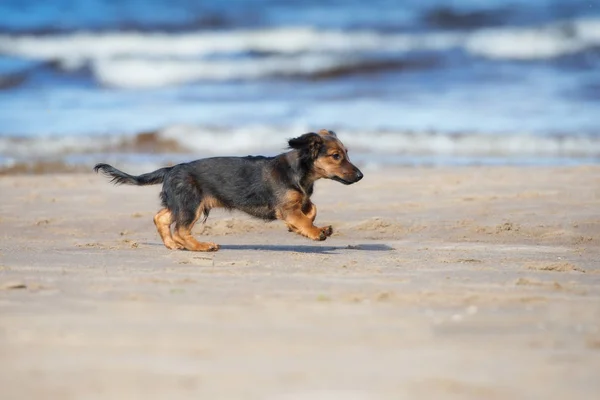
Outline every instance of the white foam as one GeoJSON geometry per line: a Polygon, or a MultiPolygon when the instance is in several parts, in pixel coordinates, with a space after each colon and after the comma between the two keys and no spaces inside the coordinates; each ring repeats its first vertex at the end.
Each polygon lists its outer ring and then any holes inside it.
{"type": "MultiPolygon", "coordinates": [[[[500,157],[527,156],[562,157],[600,157],[600,137],[591,135],[554,136],[523,133],[499,134],[466,133],[452,134],[396,131],[378,132],[345,131],[340,135],[345,144],[355,153],[367,154],[465,156],[500,157]]],[[[310,131],[308,127],[300,126],[282,128],[278,127],[252,126],[224,131],[191,126],[173,126],[160,132],[161,137],[179,142],[181,146],[202,154],[252,154],[267,151],[276,152],[285,147],[286,141],[289,137],[310,131]]]]}
{"type": "Polygon", "coordinates": [[[116,146],[123,141],[123,137],[116,136],[96,137],[86,137],[84,141],[80,136],[72,136],[46,136],[31,138],[26,138],[0,137],[0,155],[15,158],[26,158],[30,157],[43,158],[49,157],[49,158],[61,156],[73,153],[86,153],[98,151],[116,146]]]}
{"type": "Polygon", "coordinates": [[[582,19],[569,22],[557,23],[541,27],[525,28],[511,28],[487,29],[476,32],[467,37],[464,45],[466,49],[474,54],[496,59],[505,59],[528,60],[551,58],[578,52],[590,47],[600,45],[600,19],[582,19]]]}
{"type": "MultiPolygon", "coordinates": [[[[367,160],[390,156],[482,157],[531,157],[600,158],[600,135],[544,136],[524,133],[502,134],[491,134],[473,133],[453,134],[395,131],[386,132],[362,131],[345,131],[339,133],[340,138],[351,150],[351,154],[358,155],[367,160]]],[[[286,149],[288,138],[307,132],[317,130],[323,127],[307,127],[302,125],[282,127],[274,126],[249,126],[233,129],[222,129],[206,127],[175,125],[157,132],[160,139],[176,141],[180,147],[200,156],[266,154],[276,154],[286,149]]],[[[26,159],[32,157],[45,158],[60,157],[71,154],[111,152],[124,144],[134,144],[133,136],[123,136],[116,135],[88,137],[84,140],[79,136],[44,137],[21,139],[6,137],[0,137],[0,156],[26,159]]]]}
{"type": "MultiPolygon", "coordinates": [[[[10,54],[39,59],[66,59],[82,60],[110,58],[124,56],[186,57],[213,54],[255,51],[283,53],[336,51],[341,52],[379,49],[382,46],[394,49],[409,49],[419,45],[423,38],[407,35],[388,35],[365,31],[361,32],[348,32],[324,30],[309,28],[277,28],[272,29],[219,32],[203,32],[179,34],[145,33],[76,33],[63,35],[45,36],[22,35],[24,36],[0,35],[0,52],[10,54]]],[[[432,35],[431,46],[443,45],[439,35],[432,35]]]]}
{"type": "Polygon", "coordinates": [[[304,132],[309,131],[304,127],[292,127],[282,128],[273,126],[251,125],[241,128],[224,130],[186,125],[174,125],[160,131],[159,136],[166,140],[174,140],[184,148],[196,153],[209,155],[240,154],[261,154],[265,152],[278,153],[287,146],[287,140],[293,135],[286,132],[304,132]]]}
{"type": "Polygon", "coordinates": [[[481,30],[463,34],[449,33],[420,33],[414,34],[380,33],[369,31],[350,31],[322,30],[308,27],[226,31],[222,32],[200,32],[173,34],[159,33],[137,33],[117,32],[100,34],[80,32],[70,34],[41,36],[29,35],[0,35],[0,52],[35,59],[71,61],[140,56],[147,57],[196,57],[209,54],[232,53],[255,51],[283,53],[287,54],[301,52],[344,52],[385,50],[394,51],[405,51],[417,49],[434,50],[463,45],[483,54],[488,54],[483,48],[488,47],[491,56],[495,47],[499,46],[498,55],[505,54],[511,56],[509,49],[511,43],[516,57],[522,57],[530,49],[532,57],[553,56],[588,46],[600,44],[600,18],[584,18],[541,26],[520,28],[508,27],[481,30]]]}
{"type": "Polygon", "coordinates": [[[580,19],[573,22],[578,36],[583,40],[592,45],[596,45],[600,43],[600,19],[588,18],[586,19],[580,19]]]}
{"type": "Polygon", "coordinates": [[[528,156],[596,157],[600,156],[600,137],[586,136],[543,136],[531,134],[482,134],[478,133],[452,134],[389,132],[349,136],[345,141],[349,145],[367,152],[394,154],[431,155],[506,157],[515,156],[528,156]]]}
{"type": "Polygon", "coordinates": [[[303,55],[301,56],[275,57],[229,61],[217,60],[202,60],[186,61],[126,59],[102,60],[93,65],[94,72],[100,82],[108,86],[127,88],[144,88],[166,86],[201,80],[208,80],[215,81],[245,79],[256,79],[271,76],[298,75],[311,75],[328,71],[338,67],[358,62],[354,60],[350,60],[346,57],[329,55],[303,55]]]}
{"type": "Polygon", "coordinates": [[[105,33],[101,34],[83,33],[49,36],[22,36],[0,35],[0,53],[31,59],[57,61],[64,69],[75,69],[89,64],[102,83],[112,86],[125,87],[153,87],[199,80],[254,79],[272,75],[307,74],[324,71],[355,59],[368,61],[368,57],[360,57],[357,53],[387,51],[403,52],[416,49],[442,49],[457,45],[457,36],[444,34],[413,35],[405,34],[383,34],[365,31],[347,32],[309,28],[279,28],[275,29],[217,32],[202,32],[178,34],[105,33]],[[273,55],[262,58],[235,58],[212,60],[207,56],[241,54],[249,52],[262,52],[273,55]]]}
{"type": "Polygon", "coordinates": [[[458,33],[383,33],[368,31],[339,31],[305,27],[169,34],[161,33],[126,33],[120,32],[96,34],[79,32],[71,34],[42,36],[26,35],[0,35],[0,53],[28,59],[57,61],[66,69],[78,68],[85,65],[91,66],[99,81],[110,86],[129,88],[155,87],[204,80],[257,79],[269,76],[319,73],[338,66],[369,61],[372,53],[386,52],[400,57],[404,52],[416,50],[437,51],[459,48],[478,56],[493,59],[536,60],[556,57],[577,52],[600,45],[600,18],[586,18],[535,27],[506,27],[458,33]],[[262,57],[209,57],[216,55],[224,56],[248,53],[261,52],[269,55],[262,57]]]}

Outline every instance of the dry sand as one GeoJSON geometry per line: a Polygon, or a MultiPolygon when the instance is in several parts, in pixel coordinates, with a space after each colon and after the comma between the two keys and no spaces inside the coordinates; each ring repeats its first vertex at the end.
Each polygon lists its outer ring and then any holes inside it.
{"type": "Polygon", "coordinates": [[[404,168],[369,171],[358,185],[344,186],[334,182],[318,182],[314,199],[319,209],[318,224],[333,224],[337,233],[325,242],[313,242],[288,232],[281,222],[263,223],[235,213],[213,212],[206,227],[197,226],[196,234],[223,245],[218,253],[171,252],[162,246],[151,219],[158,206],[159,187],[113,187],[100,175],[1,176],[0,180],[0,386],[2,399],[397,399],[539,399],[597,399],[600,392],[600,167],[545,168],[471,167],[466,168],[404,168]]]}

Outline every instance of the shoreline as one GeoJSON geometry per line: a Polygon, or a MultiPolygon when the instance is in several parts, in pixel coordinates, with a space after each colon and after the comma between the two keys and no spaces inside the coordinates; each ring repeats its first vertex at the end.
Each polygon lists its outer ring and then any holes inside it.
{"type": "MultiPolygon", "coordinates": [[[[223,127],[188,125],[174,125],[160,129],[129,134],[68,135],[16,136],[0,135],[0,174],[27,173],[88,172],[87,168],[101,162],[119,164],[127,169],[155,168],[202,158],[218,156],[275,155],[285,151],[288,138],[295,134],[286,132],[309,132],[311,128],[294,126],[290,127],[268,126],[223,127]]],[[[408,166],[420,167],[425,166],[557,166],[600,165],[600,137],[599,133],[577,134],[510,132],[501,133],[485,132],[458,132],[394,130],[370,130],[364,131],[348,129],[340,132],[340,138],[351,151],[353,161],[363,165],[384,168],[408,166]]]]}
{"type": "Polygon", "coordinates": [[[199,223],[193,232],[198,238],[219,243],[222,249],[215,253],[172,252],[163,247],[152,223],[160,187],[115,187],[95,174],[1,175],[0,238],[0,382],[7,398],[184,398],[189,396],[264,399],[315,398],[389,399],[403,397],[592,399],[600,388],[595,372],[600,366],[600,263],[600,166],[556,167],[479,167],[385,167],[367,172],[361,182],[347,187],[331,181],[318,181],[313,199],[318,208],[317,225],[333,224],[336,233],[325,242],[314,242],[289,232],[281,222],[263,223],[239,213],[213,212],[203,228],[199,223]]]}

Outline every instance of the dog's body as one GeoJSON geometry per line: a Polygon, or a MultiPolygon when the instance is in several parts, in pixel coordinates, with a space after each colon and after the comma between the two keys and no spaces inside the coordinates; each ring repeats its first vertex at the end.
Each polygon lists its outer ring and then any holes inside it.
{"type": "Polygon", "coordinates": [[[96,164],[95,169],[113,178],[114,184],[149,185],[163,183],[161,195],[163,208],[153,217],[156,227],[166,247],[170,249],[185,249],[195,251],[218,251],[218,245],[208,242],[198,242],[191,234],[192,227],[202,215],[207,218],[211,209],[219,207],[240,210],[252,216],[266,220],[282,219],[291,230],[314,240],[324,240],[333,233],[331,226],[319,228],[313,225],[316,214],[316,207],[310,200],[315,180],[322,178],[334,179],[348,185],[362,179],[363,175],[348,159],[347,150],[332,131],[322,130],[318,133],[309,133],[288,141],[291,151],[272,157],[255,156],[241,157],[221,157],[202,159],[165,168],[138,176],[132,176],[105,164],[96,164]],[[175,227],[171,233],[171,224],[175,227]]]}

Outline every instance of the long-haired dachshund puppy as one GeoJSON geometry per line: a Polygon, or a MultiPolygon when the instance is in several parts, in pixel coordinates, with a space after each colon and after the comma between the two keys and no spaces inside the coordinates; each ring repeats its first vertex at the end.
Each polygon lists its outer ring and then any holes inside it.
{"type": "Polygon", "coordinates": [[[198,242],[190,232],[201,215],[205,221],[211,209],[220,207],[240,210],[252,216],[269,221],[277,219],[283,220],[290,230],[314,240],[324,240],[332,234],[332,226],[317,227],[313,224],[318,210],[310,199],[315,181],[322,178],[332,179],[347,185],[363,179],[363,173],[350,162],[346,148],[332,131],[322,130],[317,133],[308,133],[288,141],[290,151],[274,157],[253,156],[241,157],[219,157],[202,159],[165,168],[137,176],[127,174],[107,164],[97,164],[94,169],[110,176],[114,184],[149,185],[164,183],[160,195],[163,207],[154,218],[154,223],[166,247],[170,249],[185,249],[193,251],[215,251],[220,248],[217,244],[209,242],[198,242]]]}

